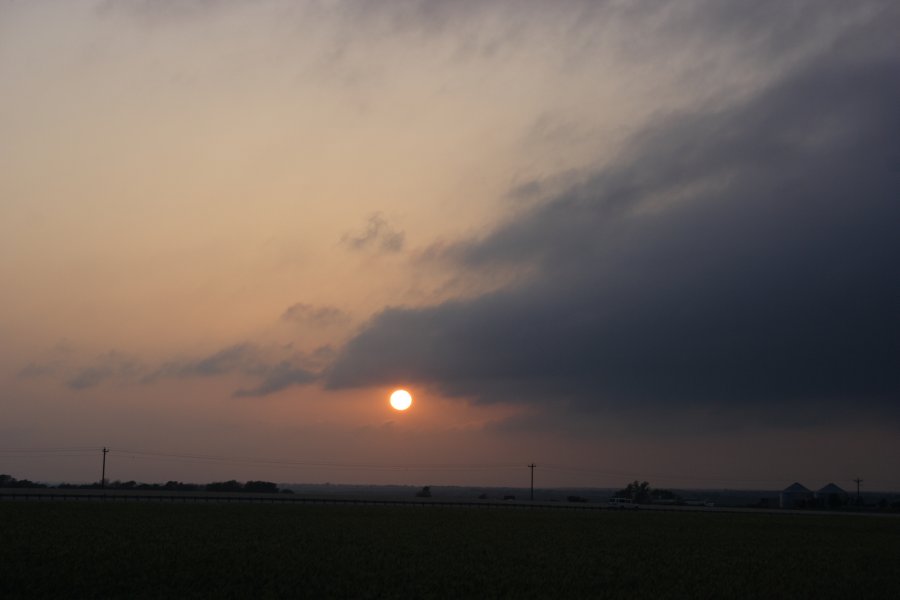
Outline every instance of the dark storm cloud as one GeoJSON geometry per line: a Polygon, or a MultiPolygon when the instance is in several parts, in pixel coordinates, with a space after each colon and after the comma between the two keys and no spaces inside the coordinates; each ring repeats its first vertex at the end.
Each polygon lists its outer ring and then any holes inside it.
{"type": "Polygon", "coordinates": [[[379,252],[392,253],[401,251],[404,245],[405,233],[397,230],[387,222],[381,213],[375,213],[370,216],[363,231],[353,234],[345,234],[341,241],[350,248],[357,251],[372,250],[379,252]]]}
{"type": "Polygon", "coordinates": [[[826,51],[786,70],[777,82],[734,105],[666,118],[637,136],[619,161],[476,241],[457,244],[445,252],[464,269],[529,266],[530,279],[478,298],[419,309],[390,308],[375,317],[344,349],[326,376],[331,388],[388,384],[405,379],[482,401],[555,402],[639,414],[646,410],[699,408],[733,421],[735,411],[748,410],[762,423],[805,422],[804,414],[850,406],[870,416],[897,418],[900,393],[900,234],[900,46],[895,37],[899,11],[882,11],[864,24],[855,24],[826,51]]]}

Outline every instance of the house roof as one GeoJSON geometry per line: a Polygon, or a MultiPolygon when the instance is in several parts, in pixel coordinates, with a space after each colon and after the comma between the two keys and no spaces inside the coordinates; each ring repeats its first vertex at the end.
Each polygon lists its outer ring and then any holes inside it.
{"type": "Polygon", "coordinates": [[[841,488],[834,483],[830,483],[816,492],[819,494],[846,494],[846,491],[841,488]]]}
{"type": "Polygon", "coordinates": [[[812,491],[807,488],[798,482],[796,482],[784,489],[783,492],[804,492],[809,493],[812,491]]]}

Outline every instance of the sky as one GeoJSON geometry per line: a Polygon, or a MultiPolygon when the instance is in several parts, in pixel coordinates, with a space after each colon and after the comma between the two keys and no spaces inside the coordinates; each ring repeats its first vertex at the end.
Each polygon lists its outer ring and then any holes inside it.
{"type": "Polygon", "coordinates": [[[109,447],[107,478],[138,481],[264,479],[280,482],[527,486],[533,461],[536,487],[617,486],[639,478],[657,487],[779,489],[797,480],[814,489],[832,481],[849,490],[858,476],[869,489],[900,491],[900,37],[900,5],[891,0],[839,1],[638,0],[472,1],[4,0],[0,10],[0,472],[42,481],[97,481],[102,447],[109,447]],[[403,414],[390,408],[387,396],[397,387],[411,391],[415,404],[403,414]]]}

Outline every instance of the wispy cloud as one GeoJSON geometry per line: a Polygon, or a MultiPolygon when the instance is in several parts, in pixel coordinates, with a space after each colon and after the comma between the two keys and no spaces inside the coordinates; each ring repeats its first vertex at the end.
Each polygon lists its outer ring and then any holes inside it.
{"type": "Polygon", "coordinates": [[[345,324],[351,321],[350,315],[341,309],[331,306],[318,306],[305,303],[295,303],[287,308],[281,316],[282,321],[306,326],[323,327],[335,325],[345,324]]]}
{"type": "Polygon", "coordinates": [[[89,366],[78,369],[66,379],[65,385],[69,388],[76,391],[91,388],[110,381],[119,382],[126,382],[132,380],[139,375],[143,368],[138,361],[115,351],[110,351],[96,358],[89,366]]]}
{"type": "Polygon", "coordinates": [[[281,362],[270,369],[265,374],[259,384],[250,388],[243,388],[235,392],[235,397],[260,397],[270,395],[296,385],[302,385],[312,383],[318,379],[318,375],[306,369],[291,364],[287,362],[281,362]]]}
{"type": "Polygon", "coordinates": [[[254,374],[264,370],[262,356],[259,348],[252,344],[243,342],[222,349],[203,357],[182,359],[169,361],[146,377],[147,381],[170,377],[209,377],[232,373],[254,374]]]}
{"type": "Polygon", "coordinates": [[[326,361],[333,357],[333,350],[328,346],[322,346],[309,353],[295,351],[289,347],[279,348],[265,348],[245,342],[227,347],[204,357],[170,361],[143,379],[146,383],[165,378],[213,377],[228,375],[244,375],[260,382],[252,386],[239,389],[233,394],[238,397],[259,397],[275,393],[294,385],[311,384],[319,378],[318,372],[326,361]]]}
{"type": "Polygon", "coordinates": [[[381,213],[374,213],[368,219],[365,227],[361,232],[345,234],[342,238],[341,242],[351,249],[357,251],[372,251],[384,253],[394,253],[399,252],[403,249],[405,241],[405,233],[391,226],[381,213]]]}
{"type": "Polygon", "coordinates": [[[70,390],[80,391],[108,384],[153,384],[167,379],[212,378],[238,376],[259,383],[237,390],[234,396],[263,396],[277,392],[291,386],[313,383],[319,379],[319,372],[336,356],[332,346],[325,345],[308,352],[297,351],[291,346],[261,346],[243,341],[200,357],[171,359],[153,368],[137,359],[114,350],[104,353],[87,362],[79,361],[75,352],[65,360],[57,359],[50,362],[32,362],[19,371],[17,376],[22,379],[43,379],[58,380],[70,390]]]}

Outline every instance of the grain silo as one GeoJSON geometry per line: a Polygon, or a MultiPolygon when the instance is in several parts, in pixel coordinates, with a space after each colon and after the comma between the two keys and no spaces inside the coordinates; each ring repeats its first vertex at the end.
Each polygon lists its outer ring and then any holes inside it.
{"type": "Polygon", "coordinates": [[[849,494],[834,483],[830,483],[815,492],[816,505],[823,507],[829,507],[833,508],[847,505],[849,502],[849,494]]]}
{"type": "Polygon", "coordinates": [[[814,500],[814,496],[813,492],[798,482],[797,481],[783,490],[780,494],[780,508],[804,508],[813,504],[814,500]]]}

